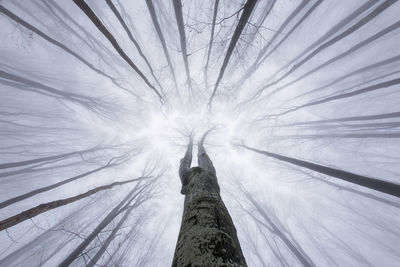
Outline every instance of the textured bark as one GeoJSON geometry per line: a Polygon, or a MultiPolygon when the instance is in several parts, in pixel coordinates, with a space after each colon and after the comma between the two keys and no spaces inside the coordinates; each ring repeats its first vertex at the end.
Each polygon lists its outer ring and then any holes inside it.
{"type": "Polygon", "coordinates": [[[198,161],[199,167],[191,168],[193,141],[192,135],[189,136],[189,141],[186,152],[180,163],[179,174],[182,184],[182,188],[181,193],[185,195],[185,200],[183,217],[172,266],[247,266],[236,234],[236,230],[229,214],[220,196],[220,190],[216,176],[216,172],[212,162],[206,152],[204,146],[204,141],[209,132],[214,129],[209,129],[202,136],[198,144],[198,161]]]}
{"type": "Polygon", "coordinates": [[[199,167],[195,167],[189,170],[189,180],[187,184],[183,186],[182,192],[186,192],[183,217],[172,266],[247,266],[245,259],[242,253],[233,222],[220,196],[220,191],[216,176],[212,170],[206,170],[199,167]]]}

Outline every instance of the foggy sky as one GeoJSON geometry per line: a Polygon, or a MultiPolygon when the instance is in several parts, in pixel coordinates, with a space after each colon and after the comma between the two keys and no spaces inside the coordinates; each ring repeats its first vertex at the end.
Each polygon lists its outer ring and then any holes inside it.
{"type": "MultiPolygon", "coordinates": [[[[302,266],[281,240],[262,224],[262,216],[240,188],[245,188],[280,229],[307,254],[316,266],[397,266],[400,261],[400,203],[398,198],[267,157],[236,146],[242,142],[251,147],[399,184],[400,167],[399,116],[385,119],[352,119],[323,122],[316,121],[369,116],[399,112],[400,98],[398,84],[349,95],[345,94],[400,78],[400,30],[398,26],[400,3],[396,2],[350,34],[326,47],[301,64],[303,59],[318,47],[349,29],[385,1],[310,0],[280,32],[281,26],[302,0],[259,0],[234,49],[211,106],[207,106],[245,1],[220,0],[207,72],[207,84],[204,77],[215,1],[182,1],[182,6],[191,89],[188,84],[178,28],[172,1],[153,0],[154,6],[176,77],[176,85],[145,1],[112,0],[154,71],[153,76],[147,64],[105,1],[85,0],[128,56],[165,98],[164,105],[149,86],[127,63],[84,13],[72,1],[50,0],[2,0],[0,5],[68,49],[63,49],[1,13],[0,20],[0,164],[27,160],[95,148],[95,150],[66,158],[14,168],[0,169],[0,202],[104,166],[114,157],[127,156],[116,165],[0,209],[0,221],[42,203],[80,194],[100,185],[131,179],[149,172],[158,178],[151,187],[148,200],[136,208],[99,262],[102,267],[126,235],[131,238],[115,254],[123,266],[167,266],[171,264],[181,220],[184,199],[178,174],[179,161],[183,156],[188,135],[193,131],[196,141],[208,128],[215,127],[204,144],[215,166],[223,199],[234,221],[248,266],[302,266]],[[367,2],[371,5],[340,28],[342,21],[367,2]],[[264,56],[273,51],[253,70],[260,51],[269,44],[264,56]],[[280,262],[277,253],[287,262],[280,262]],[[391,205],[376,199],[391,201],[391,205]],[[301,20],[311,8],[311,13],[301,20]]],[[[133,185],[123,185],[45,213],[0,232],[0,266],[38,266],[49,257],[44,266],[54,266],[61,262],[119,201],[132,189],[133,185]]],[[[89,248],[107,239],[107,230],[89,248]]],[[[75,266],[83,266],[86,260],[82,257],[73,262],[75,266]]],[[[197,162],[195,149],[193,165],[197,162]]]]}

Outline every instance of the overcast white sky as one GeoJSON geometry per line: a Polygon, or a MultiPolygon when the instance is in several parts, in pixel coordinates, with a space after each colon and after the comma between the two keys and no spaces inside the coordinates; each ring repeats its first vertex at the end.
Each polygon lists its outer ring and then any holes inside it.
{"type": "MultiPolygon", "coordinates": [[[[308,256],[318,266],[397,266],[400,261],[400,202],[397,198],[282,162],[235,146],[242,141],[252,147],[400,184],[399,115],[386,119],[292,125],[301,122],[359,116],[367,116],[400,112],[400,85],[396,84],[366,93],[341,98],[306,107],[302,105],[400,78],[400,30],[399,21],[400,5],[399,1],[329,0],[322,1],[278,0],[259,0],[236,46],[211,106],[207,105],[245,1],[220,0],[206,81],[204,73],[209,47],[214,1],[181,0],[192,90],[189,89],[181,52],[180,39],[172,1],[157,0],[153,1],[177,81],[176,86],[145,1],[112,0],[154,71],[154,76],[123,28],[104,0],[85,0],[130,58],[156,88],[163,92],[167,104],[161,105],[157,96],[132,68],[123,60],[110,43],[73,1],[49,0],[0,0],[0,126],[0,163],[16,162],[98,147],[103,149],[57,161],[17,168],[0,169],[0,202],[92,170],[104,165],[112,158],[131,152],[132,157],[120,165],[105,169],[54,189],[0,209],[0,221],[42,203],[77,195],[98,186],[140,176],[146,167],[154,166],[154,175],[161,174],[153,186],[151,198],[135,210],[99,262],[102,267],[112,254],[124,266],[167,266],[171,264],[180,225],[184,198],[180,193],[178,163],[184,153],[188,133],[194,132],[196,141],[208,128],[215,127],[204,144],[217,170],[222,197],[235,223],[248,266],[302,266],[281,241],[252,216],[262,219],[235,181],[239,181],[272,219],[308,256]],[[350,34],[323,48],[323,44],[361,23],[366,16],[389,1],[394,3],[350,34]],[[13,20],[5,13],[3,7],[65,47],[67,51],[13,20]],[[250,69],[265,46],[265,57],[255,70],[250,69]],[[317,48],[321,50],[303,64],[301,60],[317,48]],[[127,236],[131,239],[118,248],[118,243],[127,236]],[[251,75],[243,83],[239,83],[250,71],[251,75]]],[[[67,256],[134,185],[130,184],[115,188],[43,214],[0,232],[0,266],[55,266],[67,256]]],[[[88,248],[88,257],[96,252],[96,245],[108,236],[105,231],[88,248]]],[[[73,262],[77,266],[84,266],[84,256],[73,262]]],[[[111,229],[115,221],[104,230],[111,229]]]]}

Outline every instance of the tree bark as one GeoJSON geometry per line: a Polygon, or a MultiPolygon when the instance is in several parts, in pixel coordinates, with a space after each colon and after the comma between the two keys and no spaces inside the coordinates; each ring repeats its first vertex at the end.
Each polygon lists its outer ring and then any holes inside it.
{"type": "Polygon", "coordinates": [[[183,217],[172,266],[247,266],[245,259],[242,253],[233,222],[220,196],[220,191],[216,176],[211,172],[198,167],[194,167],[190,171],[185,198],[184,210],[183,217]]]}
{"type": "MultiPolygon", "coordinates": [[[[247,266],[246,262],[241,250],[235,227],[227,209],[222,200],[220,194],[220,190],[214,168],[203,147],[204,138],[208,132],[206,132],[201,140],[199,144],[199,167],[190,168],[184,175],[188,179],[182,180],[182,189],[181,193],[185,195],[184,211],[179,235],[172,266],[174,267],[183,266],[247,266]]],[[[191,150],[192,140],[190,139],[187,151],[191,150]]],[[[186,153],[184,159],[186,159],[188,153],[186,153]]]]}

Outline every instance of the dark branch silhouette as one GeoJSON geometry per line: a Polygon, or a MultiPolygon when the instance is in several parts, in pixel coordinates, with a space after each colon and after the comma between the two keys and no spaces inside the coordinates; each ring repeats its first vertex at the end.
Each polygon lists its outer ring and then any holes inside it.
{"type": "Polygon", "coordinates": [[[387,194],[397,197],[400,197],[400,185],[398,184],[380,179],[368,177],[337,169],[301,160],[257,149],[242,144],[238,146],[245,148],[249,150],[281,161],[289,163],[315,171],[329,176],[338,178],[345,181],[355,184],[378,191],[387,194]]]}
{"type": "Polygon", "coordinates": [[[152,2],[152,0],[146,0],[146,3],[154,26],[163,49],[164,55],[166,59],[173,78],[178,95],[179,95],[179,93],[176,76],[168,51],[165,39],[162,32],[160,25],[158,21],[154,6],[152,2]]]}
{"type": "Polygon", "coordinates": [[[173,5],[179,33],[180,39],[181,53],[183,58],[187,80],[188,85],[189,89],[189,92],[191,92],[192,88],[190,71],[189,67],[188,58],[188,54],[186,44],[186,37],[185,33],[183,17],[182,10],[182,5],[181,0],[173,0],[173,5]]]}
{"type": "Polygon", "coordinates": [[[139,54],[145,62],[149,69],[152,76],[160,88],[162,93],[163,91],[163,87],[160,82],[158,78],[156,77],[153,69],[149,61],[145,55],[144,54],[139,44],[134,37],[132,33],[123,19],[121,15],[113,3],[112,0],[105,0],[107,4],[113,12],[124,29],[130,39],[136,48],[139,54]]]}
{"type": "Polygon", "coordinates": [[[257,2],[257,0],[247,0],[245,6],[244,4],[243,12],[238,23],[236,27],[228,48],[228,49],[225,55],[224,60],[222,65],[212,93],[209,100],[208,105],[210,107],[219,85],[221,81],[225,71],[233,52],[242,32],[246,25],[248,21],[257,2]]]}
{"type": "Polygon", "coordinates": [[[270,115],[272,116],[280,116],[288,114],[306,107],[322,104],[324,103],[342,99],[351,97],[363,94],[390,87],[400,84],[400,78],[396,78],[388,81],[383,82],[360,89],[356,90],[352,92],[345,93],[324,98],[316,101],[312,101],[309,103],[290,109],[287,111],[281,113],[275,114],[270,115]]]}
{"type": "Polygon", "coordinates": [[[86,3],[84,0],[73,0],[76,5],[83,11],[92,22],[99,30],[109,41],[118,53],[128,64],[143,80],[158,96],[161,103],[165,105],[165,100],[158,90],[151,84],[147,78],[137,66],[133,62],[120,46],[117,41],[111,33],[106,28],[90,7],[86,3]]]}
{"type": "Polygon", "coordinates": [[[47,41],[60,48],[66,52],[71,55],[84,64],[97,73],[109,79],[118,87],[131,94],[132,94],[132,92],[118,84],[115,78],[112,77],[94,66],[82,57],[60,42],[50,37],[38,29],[4,7],[5,6],[0,5],[0,12],[16,22],[30,30],[47,41]]]}
{"type": "Polygon", "coordinates": [[[400,112],[391,112],[393,113],[388,113],[373,115],[359,116],[349,117],[345,117],[333,119],[329,119],[310,121],[300,122],[287,124],[279,125],[280,126],[292,126],[316,124],[327,123],[345,122],[354,121],[376,120],[382,120],[392,118],[400,118],[400,112]]]}
{"type": "Polygon", "coordinates": [[[41,204],[33,208],[24,211],[16,215],[0,221],[0,231],[8,228],[39,215],[43,213],[51,210],[74,202],[90,196],[96,193],[101,191],[110,189],[115,186],[122,185],[145,179],[147,177],[140,177],[138,178],[132,179],[125,181],[114,182],[110,184],[102,186],[97,187],[86,192],[75,196],[63,199],[56,200],[51,202],[41,204]]]}
{"type": "Polygon", "coordinates": [[[61,267],[66,267],[70,265],[73,261],[79,257],[79,256],[96,237],[100,232],[116,218],[119,214],[125,210],[130,208],[130,204],[150,185],[148,183],[143,185],[137,183],[133,189],[116,205],[98,225],[67,257],[58,265],[61,267]]]}
{"type": "Polygon", "coordinates": [[[207,89],[208,85],[208,70],[209,62],[211,54],[212,46],[214,38],[215,27],[218,10],[219,0],[215,0],[213,16],[211,30],[210,41],[208,47],[206,61],[204,68],[204,74],[205,86],[207,89]]]}

